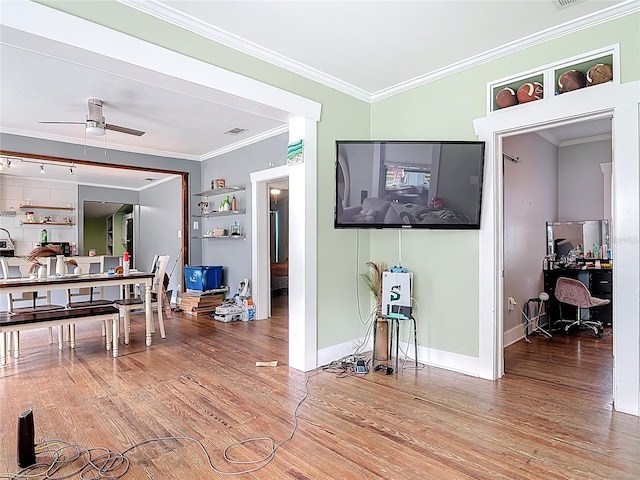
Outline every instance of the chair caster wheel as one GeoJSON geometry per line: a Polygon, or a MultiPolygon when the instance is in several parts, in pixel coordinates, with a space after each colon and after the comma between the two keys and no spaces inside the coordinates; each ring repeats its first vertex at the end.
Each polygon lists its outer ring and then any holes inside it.
{"type": "Polygon", "coordinates": [[[595,334],[596,338],[602,338],[603,336],[602,332],[598,332],[595,334]]]}

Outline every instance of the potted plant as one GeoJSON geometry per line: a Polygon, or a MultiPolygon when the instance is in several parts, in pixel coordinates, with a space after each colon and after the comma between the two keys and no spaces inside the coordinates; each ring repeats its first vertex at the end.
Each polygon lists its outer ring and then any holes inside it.
{"type": "Polygon", "coordinates": [[[367,262],[366,266],[369,267],[369,271],[365,273],[359,274],[369,289],[376,301],[376,317],[380,316],[381,312],[382,294],[382,273],[387,270],[387,265],[383,262],[367,262]]]}
{"type": "Polygon", "coordinates": [[[367,262],[367,266],[369,271],[360,275],[372,294],[376,301],[375,316],[376,321],[374,327],[376,332],[375,339],[373,359],[385,361],[389,359],[388,346],[388,324],[386,319],[382,318],[382,278],[383,274],[387,269],[387,265],[383,262],[367,262]]]}

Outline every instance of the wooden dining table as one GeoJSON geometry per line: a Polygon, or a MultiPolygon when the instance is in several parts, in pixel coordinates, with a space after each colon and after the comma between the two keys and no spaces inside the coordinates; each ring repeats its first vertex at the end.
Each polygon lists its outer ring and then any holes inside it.
{"type": "MultiPolygon", "coordinates": [[[[138,284],[143,286],[143,291],[146,326],[146,346],[152,346],[152,321],[151,292],[154,277],[154,273],[131,271],[129,275],[115,274],[111,273],[73,274],[50,276],[43,278],[12,278],[0,280],[0,294],[32,292],[36,290],[64,290],[74,288],[120,286],[125,286],[138,284]]],[[[129,288],[123,288],[125,299],[130,297],[129,288]]],[[[128,309],[125,309],[125,315],[129,315],[128,309]]]]}

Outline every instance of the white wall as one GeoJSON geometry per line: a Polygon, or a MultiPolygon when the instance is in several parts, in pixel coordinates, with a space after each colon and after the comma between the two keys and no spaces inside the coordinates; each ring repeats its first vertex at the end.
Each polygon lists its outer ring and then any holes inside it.
{"type": "Polygon", "coordinates": [[[597,220],[611,217],[611,212],[604,213],[604,188],[603,175],[600,164],[612,162],[612,148],[610,139],[562,147],[558,151],[558,221],[583,220],[597,220]]]}
{"type": "MultiPolygon", "coordinates": [[[[505,138],[503,145],[503,151],[514,157],[519,157],[520,164],[504,158],[504,298],[513,297],[522,307],[529,298],[537,297],[543,287],[542,264],[546,251],[546,220],[554,220],[558,206],[558,148],[534,132],[505,138]]],[[[518,307],[513,311],[507,311],[505,300],[504,318],[505,346],[522,337],[521,315],[518,307]]]]}
{"type": "MultiPolygon", "coordinates": [[[[77,222],[78,218],[76,184],[67,182],[60,182],[16,177],[0,173],[0,210],[5,211],[10,211],[12,207],[17,214],[12,217],[0,217],[0,227],[7,228],[16,244],[16,256],[27,256],[41,241],[41,229],[46,228],[49,242],[77,242],[77,222]],[[52,221],[62,221],[64,216],[69,216],[72,220],[73,226],[39,225],[20,225],[20,221],[26,221],[26,209],[20,209],[20,206],[26,204],[28,199],[33,205],[64,206],[70,205],[77,209],[73,211],[34,209],[35,220],[40,222],[43,215],[52,216],[52,221]]],[[[0,231],[0,238],[6,238],[6,234],[0,231]]]]}

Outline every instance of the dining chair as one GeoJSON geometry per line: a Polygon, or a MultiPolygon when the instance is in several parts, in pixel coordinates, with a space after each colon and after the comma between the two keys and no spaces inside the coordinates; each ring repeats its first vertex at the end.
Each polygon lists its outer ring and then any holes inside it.
{"type": "MultiPolygon", "coordinates": [[[[82,308],[112,305],[114,300],[104,299],[104,291],[103,287],[84,287],[80,288],[66,289],[66,307],[71,309],[76,308],[82,308]]],[[[104,273],[105,269],[105,256],[75,256],[64,260],[71,260],[74,262],[69,264],[69,269],[73,268],[74,273],[77,266],[80,270],[80,274],[85,275],[93,273],[104,273]]],[[[101,321],[101,326],[102,336],[106,335],[108,326],[106,321],[101,321]]],[[[75,329],[75,325],[71,324],[70,328],[75,329]]]]}
{"type": "MultiPolygon", "coordinates": [[[[88,307],[113,304],[113,300],[108,300],[104,298],[104,291],[102,287],[85,287],[81,288],[67,289],[67,308],[84,308],[88,307]]],[[[105,256],[79,256],[68,259],[75,261],[74,272],[76,267],[80,269],[80,274],[85,275],[92,273],[104,273],[105,256]]]]}
{"type": "MultiPolygon", "coordinates": [[[[166,338],[163,309],[169,302],[166,293],[165,277],[168,264],[170,259],[170,255],[156,255],[153,260],[151,271],[154,275],[151,290],[151,308],[156,308],[158,313],[158,321],[161,338],[166,338]]],[[[123,298],[115,301],[116,306],[121,309],[121,315],[124,319],[124,343],[128,345],[130,338],[130,312],[135,309],[138,309],[144,306],[144,299],[140,294],[132,298],[123,298]]],[[[155,333],[155,329],[152,322],[151,329],[151,333],[155,333]]]]}
{"type": "MultiPolygon", "coordinates": [[[[64,305],[56,305],[52,303],[50,290],[41,291],[35,290],[16,295],[11,293],[7,293],[7,310],[9,314],[47,311],[64,309],[64,305]]],[[[47,258],[39,259],[38,262],[33,262],[21,257],[0,257],[0,263],[3,279],[16,278],[27,278],[36,271],[38,264],[47,263],[47,258]]],[[[11,342],[15,358],[19,358],[19,332],[16,331],[6,339],[5,346],[7,350],[11,350],[11,342]]],[[[50,326],[48,329],[49,340],[49,344],[53,344],[53,330],[50,326]]]]}

